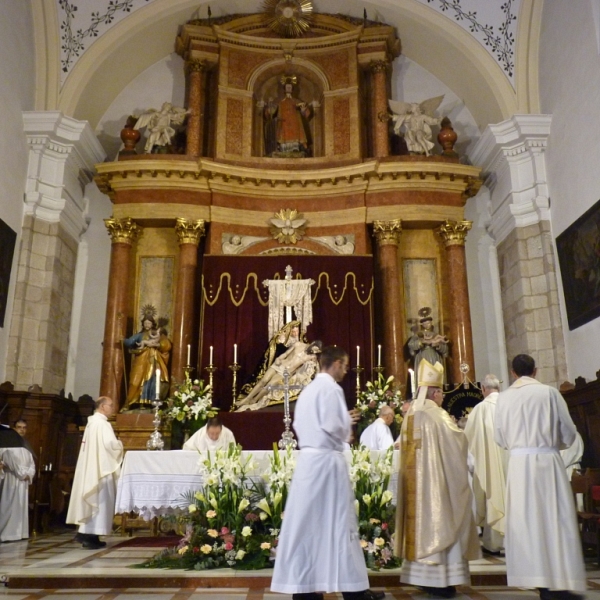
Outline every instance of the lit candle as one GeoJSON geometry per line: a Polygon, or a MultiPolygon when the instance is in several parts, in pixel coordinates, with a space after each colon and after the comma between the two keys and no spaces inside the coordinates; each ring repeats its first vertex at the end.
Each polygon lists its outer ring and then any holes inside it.
{"type": "Polygon", "coordinates": [[[416,394],[415,379],[415,374],[413,369],[409,369],[410,378],[411,384],[411,388],[413,396],[413,398],[416,394]]]}
{"type": "Polygon", "coordinates": [[[156,392],[155,396],[157,400],[160,399],[160,389],[161,373],[160,369],[156,369],[156,392]]]}
{"type": "Polygon", "coordinates": [[[234,344],[234,364],[237,364],[237,344],[234,344]]]}
{"type": "Polygon", "coordinates": [[[210,346],[209,361],[209,363],[212,367],[213,361],[213,346],[210,346]]]}
{"type": "Polygon", "coordinates": [[[360,366],[360,346],[357,346],[357,367],[360,366]]]}
{"type": "Polygon", "coordinates": [[[190,357],[191,347],[189,343],[187,346],[187,364],[189,367],[190,363],[190,357]]]}
{"type": "Polygon", "coordinates": [[[381,350],[382,346],[380,345],[378,345],[378,357],[377,366],[380,367],[381,365],[381,350]]]}

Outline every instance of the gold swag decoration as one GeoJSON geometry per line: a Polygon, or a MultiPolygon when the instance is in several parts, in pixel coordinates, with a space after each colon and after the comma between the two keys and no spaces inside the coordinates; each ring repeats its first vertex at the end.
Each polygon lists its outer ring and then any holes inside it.
{"type": "Polygon", "coordinates": [[[263,10],[265,14],[265,21],[267,26],[276,33],[289,38],[301,36],[309,30],[311,25],[313,6],[311,0],[264,0],[263,5],[263,10]]]}

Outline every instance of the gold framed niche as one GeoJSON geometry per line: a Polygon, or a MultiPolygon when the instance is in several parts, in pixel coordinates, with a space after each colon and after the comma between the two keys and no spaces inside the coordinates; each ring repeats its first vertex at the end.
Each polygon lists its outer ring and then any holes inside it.
{"type": "Polygon", "coordinates": [[[308,67],[308,63],[302,64],[289,64],[281,61],[276,61],[254,75],[253,82],[253,99],[254,107],[252,156],[270,158],[266,152],[266,108],[268,102],[278,103],[285,95],[284,86],[281,82],[282,77],[295,77],[296,81],[293,87],[292,97],[309,105],[315,101],[318,105],[311,108],[311,117],[307,124],[307,132],[312,153],[310,157],[325,157],[324,126],[324,92],[329,87],[324,84],[325,78],[322,73],[318,73],[308,67]]]}

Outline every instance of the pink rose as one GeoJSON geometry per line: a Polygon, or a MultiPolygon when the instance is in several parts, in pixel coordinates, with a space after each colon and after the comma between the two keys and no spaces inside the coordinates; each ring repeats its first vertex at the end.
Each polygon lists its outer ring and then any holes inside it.
{"type": "Polygon", "coordinates": [[[224,535],[229,533],[229,529],[226,527],[222,527],[220,532],[223,536],[224,535]]]}
{"type": "Polygon", "coordinates": [[[229,542],[227,542],[224,547],[226,551],[229,551],[233,549],[233,544],[229,542]]]}
{"type": "Polygon", "coordinates": [[[387,530],[388,528],[388,524],[384,522],[384,523],[381,524],[381,529],[383,530],[387,530]]]}

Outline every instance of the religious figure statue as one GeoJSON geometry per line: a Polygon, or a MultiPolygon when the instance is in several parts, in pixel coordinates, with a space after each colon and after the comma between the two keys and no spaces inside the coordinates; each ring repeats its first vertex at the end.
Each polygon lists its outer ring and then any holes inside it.
{"type": "MultiPolygon", "coordinates": [[[[240,396],[236,404],[238,412],[249,410],[257,410],[279,401],[283,396],[283,389],[277,392],[268,390],[269,386],[281,385],[284,381],[284,373],[286,369],[290,376],[289,385],[306,385],[312,380],[318,369],[317,355],[323,346],[319,340],[309,344],[297,337],[295,342],[282,354],[277,358],[273,362],[256,383],[250,392],[244,397],[240,396]]],[[[297,324],[290,333],[300,334],[297,324]]]]}
{"type": "Polygon", "coordinates": [[[148,136],[144,149],[146,153],[152,153],[155,146],[168,146],[176,132],[171,125],[181,125],[189,111],[183,108],[174,107],[170,102],[164,102],[160,110],[153,109],[149,109],[139,117],[134,127],[137,130],[146,127],[148,136]]]}
{"type": "Polygon", "coordinates": [[[264,237],[241,235],[237,234],[223,233],[221,239],[222,240],[221,245],[223,254],[232,255],[241,253],[249,247],[259,242],[267,240],[269,238],[264,237]]]}
{"type": "Polygon", "coordinates": [[[150,306],[145,306],[142,313],[142,329],[137,333],[123,341],[123,345],[127,348],[132,355],[132,363],[126,403],[122,410],[130,410],[134,408],[152,408],[152,402],[157,396],[156,384],[157,376],[156,371],[160,368],[160,382],[168,385],[169,379],[167,366],[172,345],[163,328],[157,324],[155,317],[156,309],[150,306]]]}
{"type": "Polygon", "coordinates": [[[311,143],[308,123],[313,113],[311,105],[292,96],[293,88],[297,83],[297,76],[283,76],[279,79],[286,95],[277,103],[271,98],[265,104],[263,109],[264,115],[264,122],[265,152],[266,156],[282,158],[303,158],[311,155],[311,143]]]}
{"type": "Polygon", "coordinates": [[[355,245],[354,241],[356,237],[353,235],[338,235],[334,236],[323,236],[311,238],[308,238],[326,246],[338,254],[349,255],[354,254],[355,245]]]}
{"type": "Polygon", "coordinates": [[[419,103],[410,103],[388,100],[392,114],[394,133],[401,136],[401,127],[405,127],[404,137],[410,154],[424,154],[428,157],[433,146],[431,126],[440,124],[441,119],[434,117],[435,112],[441,103],[444,96],[439,96],[419,103]]]}
{"type": "Polygon", "coordinates": [[[408,341],[408,348],[410,353],[414,358],[414,367],[415,374],[419,372],[419,364],[422,359],[426,359],[432,366],[439,362],[444,368],[444,360],[448,353],[448,341],[447,337],[434,332],[433,321],[430,307],[423,307],[418,311],[420,328],[416,323],[417,319],[411,320],[414,322],[412,328],[413,334],[408,341]]]}

